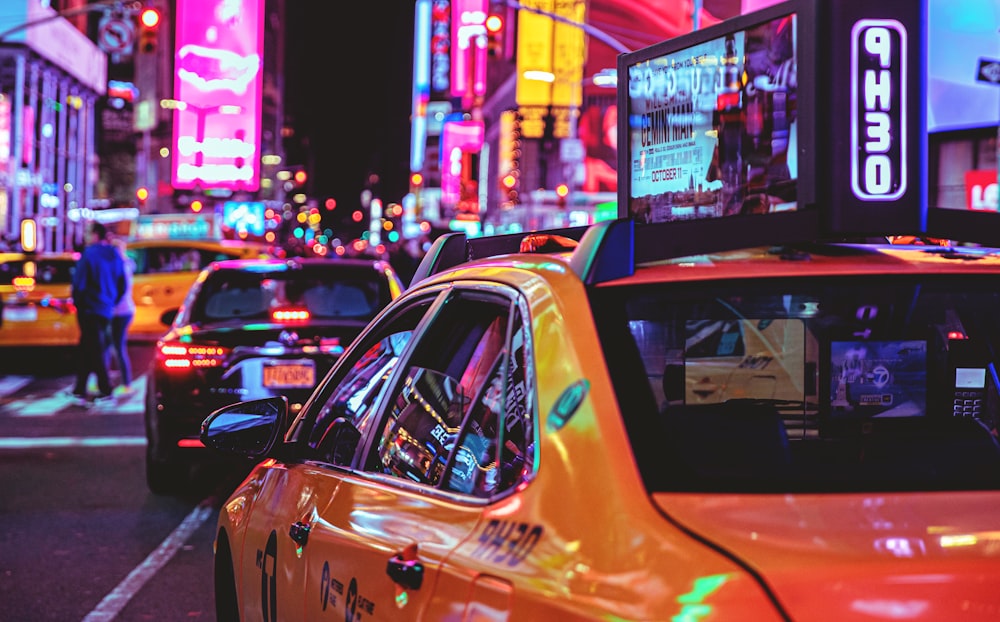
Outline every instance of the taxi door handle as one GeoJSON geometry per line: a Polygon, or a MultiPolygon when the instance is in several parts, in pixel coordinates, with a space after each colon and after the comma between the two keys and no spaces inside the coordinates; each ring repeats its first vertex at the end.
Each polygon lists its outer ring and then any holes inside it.
{"type": "Polygon", "coordinates": [[[387,571],[388,576],[395,582],[407,588],[414,589],[420,589],[423,577],[423,565],[417,560],[404,560],[402,555],[398,554],[388,560],[387,571]]]}
{"type": "Polygon", "coordinates": [[[289,535],[293,541],[303,547],[306,545],[311,528],[309,524],[301,521],[296,521],[290,528],[289,535]]]}

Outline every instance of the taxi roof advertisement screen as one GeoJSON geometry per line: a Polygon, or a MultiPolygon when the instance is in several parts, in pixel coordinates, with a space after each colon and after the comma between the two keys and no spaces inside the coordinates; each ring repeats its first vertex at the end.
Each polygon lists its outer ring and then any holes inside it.
{"type": "Polygon", "coordinates": [[[711,238],[716,249],[754,243],[779,244],[819,238],[918,233],[926,228],[925,183],[921,170],[926,157],[926,132],[922,124],[924,34],[920,23],[927,10],[922,1],[872,3],[866,0],[788,0],[618,57],[619,93],[619,131],[624,147],[619,153],[619,214],[656,230],[636,236],[677,245],[676,253],[698,250],[693,240],[711,238]]]}
{"type": "Polygon", "coordinates": [[[632,158],[629,164],[630,186],[629,210],[639,221],[658,222],[797,210],[796,27],[796,14],[784,15],[672,52],[653,57],[627,68],[631,119],[628,136],[632,158]]]}

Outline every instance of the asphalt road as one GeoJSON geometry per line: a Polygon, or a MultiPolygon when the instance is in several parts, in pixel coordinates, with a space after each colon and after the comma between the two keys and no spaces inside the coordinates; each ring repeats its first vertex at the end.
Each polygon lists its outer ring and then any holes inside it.
{"type": "Polygon", "coordinates": [[[239,477],[231,473],[205,473],[198,485],[179,497],[152,495],[145,485],[142,410],[145,383],[144,372],[151,357],[151,344],[135,344],[130,348],[137,379],[133,396],[89,407],[78,406],[68,394],[73,384],[72,356],[53,352],[0,352],[0,620],[11,622],[122,621],[215,621],[212,571],[214,526],[220,503],[239,477]]]}

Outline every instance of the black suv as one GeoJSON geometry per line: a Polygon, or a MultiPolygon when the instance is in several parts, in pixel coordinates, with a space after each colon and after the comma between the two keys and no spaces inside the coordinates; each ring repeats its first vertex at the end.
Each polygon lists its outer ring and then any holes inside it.
{"type": "Polygon", "coordinates": [[[299,409],[348,344],[387,303],[401,294],[404,285],[388,262],[372,259],[327,259],[299,258],[226,260],[213,263],[201,272],[180,308],[165,312],[163,319],[171,328],[157,343],[149,374],[145,409],[147,486],[156,494],[182,491],[199,456],[208,456],[199,438],[201,422],[214,410],[237,401],[281,395],[287,398],[293,409],[299,409]]]}

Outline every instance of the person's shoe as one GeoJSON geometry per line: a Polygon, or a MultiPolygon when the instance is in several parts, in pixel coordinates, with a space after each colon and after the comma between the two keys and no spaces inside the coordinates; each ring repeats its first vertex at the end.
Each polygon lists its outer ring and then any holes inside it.
{"type": "Polygon", "coordinates": [[[127,397],[132,395],[137,391],[129,385],[118,385],[113,391],[113,395],[117,397],[127,397]]]}
{"type": "Polygon", "coordinates": [[[78,406],[86,406],[90,405],[89,397],[86,393],[82,393],[75,391],[70,392],[68,391],[64,394],[72,398],[73,403],[78,406]]]}

